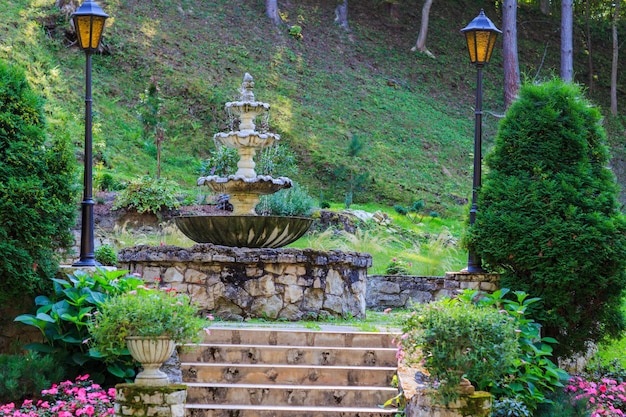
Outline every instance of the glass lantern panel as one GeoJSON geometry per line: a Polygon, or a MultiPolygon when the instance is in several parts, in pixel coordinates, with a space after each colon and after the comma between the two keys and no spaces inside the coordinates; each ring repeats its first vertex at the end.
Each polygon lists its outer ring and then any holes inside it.
{"type": "Polygon", "coordinates": [[[470,58],[470,62],[475,63],[476,61],[476,51],[475,32],[473,31],[469,31],[465,32],[468,49],[470,58]]]}
{"type": "Polygon", "coordinates": [[[91,30],[91,16],[76,16],[74,21],[75,23],[75,29],[77,34],[79,45],[82,49],[88,49],[90,44],[91,30]]]}
{"type": "Polygon", "coordinates": [[[91,42],[90,49],[97,49],[99,45],[104,27],[104,23],[106,18],[97,16],[94,16],[92,20],[91,38],[91,42]]]}
{"type": "Polygon", "coordinates": [[[488,62],[488,58],[491,53],[493,49],[493,45],[490,45],[491,31],[478,31],[475,33],[476,49],[476,62],[483,63],[488,62]]]}

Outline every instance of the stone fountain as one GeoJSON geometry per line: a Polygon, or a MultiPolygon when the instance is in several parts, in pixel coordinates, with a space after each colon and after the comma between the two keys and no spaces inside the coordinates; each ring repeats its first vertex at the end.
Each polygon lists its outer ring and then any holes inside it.
{"type": "Polygon", "coordinates": [[[257,248],[264,247],[282,247],[300,238],[308,229],[312,221],[310,218],[293,216],[258,216],[255,210],[261,196],[275,193],[283,189],[292,187],[292,181],[286,177],[273,178],[269,176],[256,174],[254,158],[256,153],[276,143],[281,138],[277,134],[256,131],[255,121],[260,117],[266,117],[271,106],[267,103],[256,101],[253,93],[254,83],[252,76],[246,72],[240,90],[241,95],[240,100],[226,103],[226,109],[231,117],[239,120],[239,130],[214,134],[215,146],[224,146],[236,149],[239,155],[238,168],[236,173],[227,177],[209,176],[198,178],[198,185],[206,185],[215,193],[228,194],[233,208],[233,215],[221,216],[182,216],[175,219],[177,226],[188,237],[197,243],[211,243],[224,246],[257,248]]]}
{"type": "Polygon", "coordinates": [[[240,100],[226,104],[226,108],[239,122],[239,130],[215,134],[214,139],[217,145],[236,148],[240,157],[236,174],[227,177],[209,176],[198,178],[198,185],[209,187],[213,192],[228,194],[234,209],[231,216],[183,216],[176,218],[177,225],[185,235],[198,243],[190,248],[171,246],[149,246],[143,245],[121,249],[118,254],[118,266],[140,275],[150,283],[159,277],[160,284],[188,294],[201,309],[223,318],[241,320],[252,317],[293,320],[331,316],[346,316],[361,318],[365,316],[367,268],[372,264],[372,256],[366,253],[287,248],[281,248],[302,236],[309,229],[312,219],[304,217],[262,216],[256,214],[255,209],[261,195],[271,194],[292,186],[292,181],[285,177],[274,178],[256,174],[254,157],[257,152],[271,145],[280,139],[277,134],[256,131],[255,120],[269,111],[269,104],[256,101],[253,93],[254,81],[247,73],[242,82],[240,100]]]}

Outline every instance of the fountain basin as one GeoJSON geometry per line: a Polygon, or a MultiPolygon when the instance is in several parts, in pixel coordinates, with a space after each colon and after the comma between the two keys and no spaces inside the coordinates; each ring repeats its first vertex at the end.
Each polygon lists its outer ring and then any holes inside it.
{"type": "Polygon", "coordinates": [[[214,141],[221,145],[237,149],[243,147],[251,148],[257,150],[265,148],[270,146],[280,139],[280,135],[269,133],[260,133],[255,131],[245,130],[241,130],[239,131],[232,131],[227,133],[221,132],[214,135],[214,141]]]}
{"type": "Polygon", "coordinates": [[[228,216],[184,216],[176,217],[175,221],[179,229],[189,238],[198,243],[211,243],[217,245],[233,247],[262,248],[279,248],[295,241],[305,234],[314,219],[306,217],[288,216],[275,216],[232,215],[228,216]]]}
{"type": "Polygon", "coordinates": [[[200,177],[197,182],[198,185],[206,185],[214,192],[228,194],[238,194],[243,193],[250,194],[265,195],[272,194],[282,189],[292,188],[293,183],[289,178],[283,177],[274,178],[270,176],[258,176],[251,178],[235,175],[231,175],[227,177],[212,176],[200,177]]]}

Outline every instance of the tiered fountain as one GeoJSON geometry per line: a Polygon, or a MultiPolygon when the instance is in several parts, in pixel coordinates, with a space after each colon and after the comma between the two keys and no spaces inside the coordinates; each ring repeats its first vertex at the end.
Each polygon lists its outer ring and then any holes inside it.
{"type": "Polygon", "coordinates": [[[364,253],[287,248],[280,248],[297,239],[309,229],[312,219],[303,217],[259,216],[253,210],[261,197],[292,186],[291,180],[284,177],[256,176],[254,154],[279,140],[279,135],[256,131],[255,120],[269,111],[269,104],[254,101],[252,76],[246,74],[242,84],[240,100],[226,104],[226,109],[240,121],[239,130],[214,135],[217,145],[237,148],[240,157],[237,174],[227,177],[209,176],[198,178],[198,184],[209,187],[213,192],[228,194],[234,209],[231,216],[184,216],[176,218],[176,223],[183,233],[198,243],[190,248],[170,246],[137,246],[120,250],[118,257],[119,266],[133,273],[140,273],[147,282],[159,278],[161,284],[186,293],[203,309],[224,318],[241,319],[252,317],[294,320],[327,316],[339,316],[364,317],[367,268],[371,266],[371,255],[364,253]]]}
{"type": "Polygon", "coordinates": [[[258,216],[254,207],[259,203],[261,195],[267,195],[292,186],[292,181],[286,177],[273,178],[265,175],[258,176],[255,171],[254,157],[257,152],[272,145],[280,139],[279,135],[256,131],[255,122],[257,118],[266,116],[269,112],[270,104],[256,101],[253,93],[254,83],[252,76],[246,72],[242,83],[240,100],[226,103],[226,109],[232,118],[237,117],[239,121],[239,130],[226,133],[221,132],[214,135],[215,146],[224,146],[237,149],[239,156],[238,169],[236,173],[227,177],[211,176],[198,178],[198,185],[206,185],[215,193],[228,194],[233,208],[232,216],[183,216],[176,218],[176,224],[187,237],[198,243],[211,243],[225,246],[258,248],[263,247],[282,247],[300,238],[310,228],[311,218],[288,216],[258,216]]]}

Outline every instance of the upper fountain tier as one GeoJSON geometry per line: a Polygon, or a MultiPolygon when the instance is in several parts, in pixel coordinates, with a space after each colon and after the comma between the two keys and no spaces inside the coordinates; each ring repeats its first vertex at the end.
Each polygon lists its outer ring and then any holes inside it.
{"type": "MultiPolygon", "coordinates": [[[[238,169],[236,173],[227,177],[211,176],[198,178],[198,184],[207,186],[214,192],[229,194],[234,215],[255,215],[254,207],[258,204],[261,195],[267,195],[292,186],[291,179],[284,177],[274,179],[270,176],[256,176],[254,157],[257,151],[269,146],[279,139],[279,135],[267,133],[267,126],[262,127],[263,132],[256,131],[255,121],[259,116],[268,114],[270,106],[266,103],[255,101],[253,90],[254,84],[252,76],[246,72],[240,89],[241,97],[240,101],[225,103],[231,117],[240,119],[239,130],[226,133],[217,133],[214,137],[217,146],[222,145],[238,150],[239,158],[237,165],[238,169]]],[[[261,119],[264,125],[268,119],[261,119]]]]}
{"type": "MultiPolygon", "coordinates": [[[[230,114],[239,119],[239,131],[221,132],[214,135],[214,140],[217,144],[240,150],[247,149],[247,153],[252,152],[252,156],[256,151],[270,146],[280,139],[280,135],[264,132],[260,132],[256,131],[255,120],[260,116],[268,114],[270,107],[268,103],[259,102],[255,100],[253,91],[254,85],[253,77],[246,72],[240,89],[241,95],[240,100],[226,103],[225,107],[230,114]]],[[[247,167],[240,167],[236,175],[252,178],[256,176],[254,169],[246,166],[247,167]]],[[[248,159],[247,155],[243,158],[248,159]]]]}

